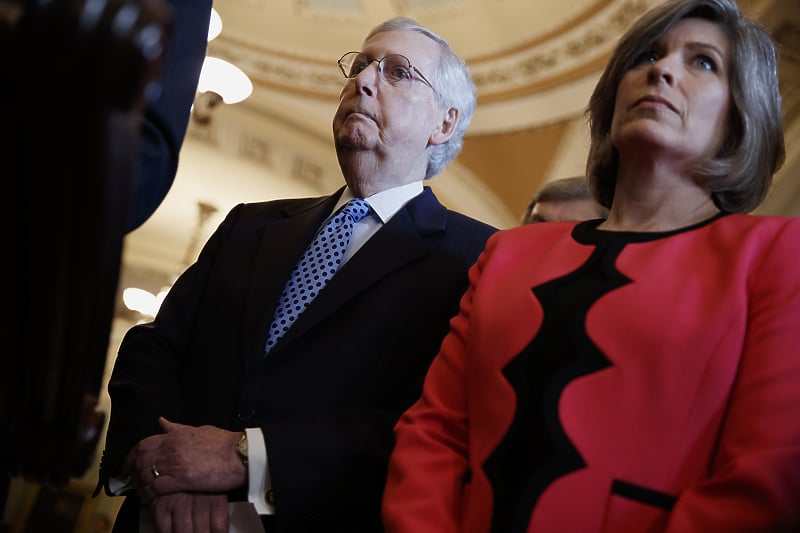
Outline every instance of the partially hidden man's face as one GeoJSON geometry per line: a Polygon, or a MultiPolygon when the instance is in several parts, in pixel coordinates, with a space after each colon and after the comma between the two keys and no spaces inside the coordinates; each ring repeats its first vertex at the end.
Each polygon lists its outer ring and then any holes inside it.
{"type": "Polygon", "coordinates": [[[567,222],[589,220],[602,217],[596,202],[590,199],[573,199],[575,200],[542,201],[535,203],[528,223],[545,222],[567,222]]]}
{"type": "Polygon", "coordinates": [[[377,61],[390,54],[401,54],[435,86],[435,74],[440,55],[439,45],[424,35],[414,31],[389,31],[376,34],[365,42],[362,51],[371,62],[355,78],[347,80],[340,94],[340,101],[333,120],[334,138],[338,154],[350,152],[367,152],[380,160],[391,159],[404,162],[407,167],[419,168],[423,160],[427,161],[426,150],[444,112],[438,107],[434,90],[415,75],[409,83],[394,85],[381,78],[377,61]]]}

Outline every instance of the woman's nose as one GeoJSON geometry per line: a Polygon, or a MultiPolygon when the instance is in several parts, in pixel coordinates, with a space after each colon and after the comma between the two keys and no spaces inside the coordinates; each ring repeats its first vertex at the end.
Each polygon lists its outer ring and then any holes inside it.
{"type": "Polygon", "coordinates": [[[663,82],[669,85],[673,85],[675,78],[675,70],[672,64],[672,60],[667,57],[659,59],[653,63],[652,63],[648,72],[648,78],[651,83],[663,82]]]}

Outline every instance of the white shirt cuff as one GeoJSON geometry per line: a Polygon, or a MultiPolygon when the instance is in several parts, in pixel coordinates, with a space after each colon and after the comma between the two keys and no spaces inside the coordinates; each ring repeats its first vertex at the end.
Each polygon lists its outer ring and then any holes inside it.
{"type": "Polygon", "coordinates": [[[247,436],[248,458],[248,501],[253,503],[258,514],[264,515],[275,514],[275,508],[271,498],[267,499],[267,493],[272,493],[272,486],[266,447],[264,436],[260,428],[247,428],[245,431],[247,436]]]}

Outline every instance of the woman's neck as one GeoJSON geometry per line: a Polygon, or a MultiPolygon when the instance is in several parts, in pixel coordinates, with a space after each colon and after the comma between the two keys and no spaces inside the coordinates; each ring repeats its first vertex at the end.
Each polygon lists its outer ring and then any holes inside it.
{"type": "Polygon", "coordinates": [[[661,169],[621,169],[618,174],[613,202],[607,220],[600,225],[600,229],[620,231],[668,231],[677,229],[707,220],[720,212],[719,208],[714,204],[709,191],[699,185],[689,176],[677,174],[661,169]]]}

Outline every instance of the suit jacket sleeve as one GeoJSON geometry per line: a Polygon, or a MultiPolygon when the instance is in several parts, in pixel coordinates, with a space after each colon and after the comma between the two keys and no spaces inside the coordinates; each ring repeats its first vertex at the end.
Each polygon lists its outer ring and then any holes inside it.
{"type": "Polygon", "coordinates": [[[485,251],[471,269],[469,275],[470,287],[461,299],[459,314],[451,321],[451,329],[444,341],[426,376],[422,396],[401,418],[395,428],[396,445],[390,459],[388,477],[382,507],[384,524],[388,532],[400,531],[442,533],[460,531],[460,521],[468,472],[468,438],[467,393],[465,380],[470,318],[472,313],[473,296],[484,266],[488,260],[493,243],[490,237],[485,251]]]}
{"type": "Polygon", "coordinates": [[[134,326],[125,335],[119,349],[108,388],[112,401],[112,407],[101,470],[100,481],[105,484],[108,477],[120,476],[125,456],[143,438],[161,432],[157,420],[160,415],[173,421],[187,423],[182,384],[188,338],[198,307],[198,299],[209,268],[218,249],[225,240],[239,209],[234,208],[205,246],[198,261],[184,272],[172,287],[154,322],[134,326]]]}

